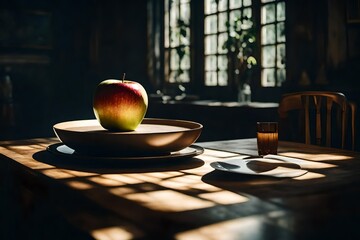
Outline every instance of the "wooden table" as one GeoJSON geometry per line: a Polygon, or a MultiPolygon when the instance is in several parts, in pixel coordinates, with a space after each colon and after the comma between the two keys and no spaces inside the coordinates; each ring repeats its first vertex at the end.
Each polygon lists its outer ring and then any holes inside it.
{"type": "Polygon", "coordinates": [[[47,151],[46,147],[57,142],[55,138],[47,138],[18,141],[0,141],[0,220],[0,239],[252,239],[359,239],[360,213],[360,153],[286,142],[279,142],[279,154],[310,160],[302,167],[310,170],[307,174],[293,179],[262,177],[222,172],[212,169],[209,163],[241,154],[256,154],[256,139],[245,139],[214,142],[195,143],[205,148],[204,153],[192,159],[168,162],[137,163],[133,164],[72,161],[60,158],[47,151]]]}

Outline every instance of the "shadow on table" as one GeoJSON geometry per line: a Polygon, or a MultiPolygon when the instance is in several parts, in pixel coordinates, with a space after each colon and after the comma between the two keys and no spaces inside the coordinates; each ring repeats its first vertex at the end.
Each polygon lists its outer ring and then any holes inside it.
{"type": "Polygon", "coordinates": [[[101,159],[72,159],[67,157],[57,156],[47,151],[39,151],[33,155],[34,160],[54,166],[58,168],[80,171],[92,172],[100,174],[111,173],[132,173],[174,171],[190,169],[199,167],[203,165],[205,162],[195,157],[185,158],[169,158],[155,159],[131,160],[101,159]]]}
{"type": "Polygon", "coordinates": [[[215,170],[206,174],[202,177],[202,181],[211,185],[234,192],[250,194],[262,198],[283,196],[300,195],[304,193],[309,191],[309,188],[301,187],[300,182],[294,179],[290,178],[279,178],[268,176],[248,175],[215,170]]]}

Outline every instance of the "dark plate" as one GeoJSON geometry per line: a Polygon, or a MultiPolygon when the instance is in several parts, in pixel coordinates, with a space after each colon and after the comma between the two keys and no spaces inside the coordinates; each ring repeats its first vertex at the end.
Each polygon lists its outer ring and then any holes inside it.
{"type": "Polygon", "coordinates": [[[47,150],[50,152],[57,155],[71,159],[75,159],[79,160],[90,161],[96,160],[97,161],[107,160],[116,161],[131,161],[161,160],[172,159],[176,160],[180,159],[189,158],[202,154],[204,150],[202,147],[194,145],[185,148],[179,151],[172,152],[168,154],[157,155],[145,156],[113,156],[85,155],[77,152],[71,148],[67,146],[62,143],[58,143],[47,146],[47,150]]]}

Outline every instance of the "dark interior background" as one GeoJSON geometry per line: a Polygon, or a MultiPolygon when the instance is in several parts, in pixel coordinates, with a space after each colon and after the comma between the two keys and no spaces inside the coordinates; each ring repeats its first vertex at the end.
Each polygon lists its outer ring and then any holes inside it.
{"type": "MultiPolygon", "coordinates": [[[[148,22],[148,10],[150,1],[142,0],[121,1],[113,0],[52,0],[2,0],[0,4],[0,14],[8,16],[0,18],[1,30],[11,36],[21,34],[22,26],[26,25],[28,15],[39,15],[49,19],[50,30],[44,39],[31,39],[26,42],[7,40],[0,34],[0,65],[3,77],[5,69],[9,71],[13,86],[13,95],[15,114],[14,124],[10,126],[3,122],[0,128],[0,139],[8,139],[53,136],[52,125],[60,121],[93,118],[92,103],[92,95],[97,84],[106,78],[120,78],[125,71],[127,78],[142,83],[149,93],[155,93],[154,78],[150,74],[148,56],[149,45],[148,22]]],[[[360,59],[360,20],[349,20],[347,2],[343,0],[288,0],[287,5],[287,82],[281,89],[259,89],[253,91],[253,101],[262,101],[277,102],[283,93],[302,90],[323,90],[342,91],[351,100],[360,103],[359,79],[360,59]],[[305,68],[307,72],[309,81],[301,74],[305,68]]],[[[248,117],[246,113],[236,114],[242,121],[256,120],[248,117]]],[[[183,115],[196,121],[196,110],[183,115]]],[[[159,105],[149,106],[149,114],[161,112],[161,109],[152,109],[159,105]]],[[[225,137],[217,134],[204,140],[220,139],[225,137]]],[[[206,111],[202,111],[202,119],[211,119],[211,116],[206,117],[206,111]]],[[[245,137],[239,131],[238,137],[245,137]]],[[[168,116],[163,111],[161,116],[168,116]]],[[[175,109],[168,108],[169,113],[175,109]]],[[[231,124],[237,124],[234,120],[231,124]]],[[[237,110],[234,108],[227,111],[237,110]]],[[[229,117],[233,116],[230,111],[229,117]]]]}

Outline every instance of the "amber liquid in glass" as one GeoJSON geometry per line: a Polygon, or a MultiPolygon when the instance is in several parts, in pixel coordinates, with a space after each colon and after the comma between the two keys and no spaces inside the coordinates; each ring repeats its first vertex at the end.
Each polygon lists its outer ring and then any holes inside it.
{"type": "Polygon", "coordinates": [[[261,157],[262,156],[269,154],[277,154],[278,142],[278,133],[276,132],[257,132],[257,137],[258,153],[261,157]]]}

